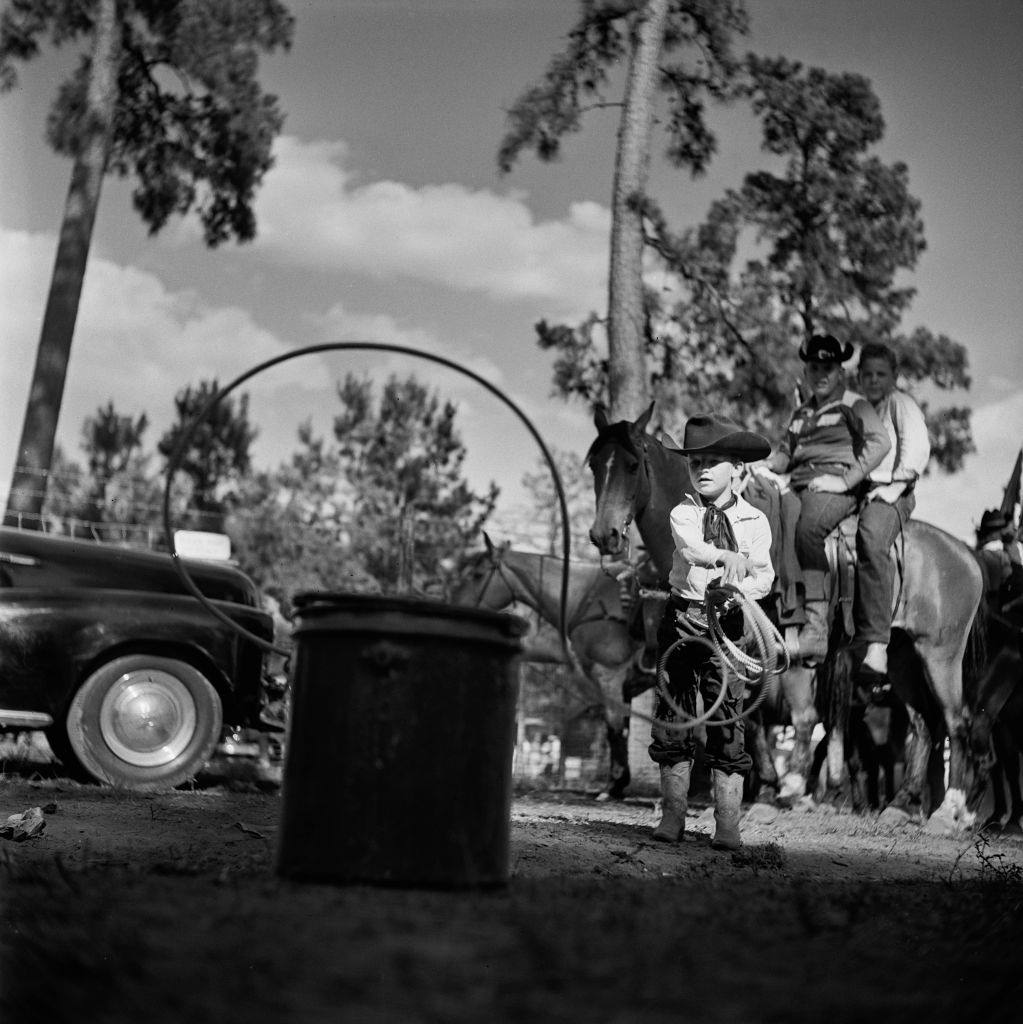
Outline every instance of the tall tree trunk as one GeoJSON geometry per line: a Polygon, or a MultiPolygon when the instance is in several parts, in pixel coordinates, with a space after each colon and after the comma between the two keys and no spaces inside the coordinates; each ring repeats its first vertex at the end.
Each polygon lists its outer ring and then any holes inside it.
{"type": "Polygon", "coordinates": [[[4,520],[6,524],[39,529],[72,342],[91,239],[104,174],[117,93],[117,73],[120,51],[120,24],[117,0],[99,0],[96,14],[91,71],[83,133],[73,167],[27,407],[4,520]]]}
{"type": "Polygon", "coordinates": [[[609,285],[609,399],[611,420],[635,419],[648,404],[649,389],[645,364],[645,320],[642,273],[643,247],[642,218],[633,201],[645,193],[648,179],[657,66],[663,43],[669,0],[646,0],[638,12],[633,49],[626,85],[623,111],[619,127],[612,204],[612,219],[609,285]]]}

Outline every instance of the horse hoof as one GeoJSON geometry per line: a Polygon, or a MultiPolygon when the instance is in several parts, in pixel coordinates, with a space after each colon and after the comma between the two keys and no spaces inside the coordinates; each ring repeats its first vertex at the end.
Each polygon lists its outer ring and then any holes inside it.
{"type": "Polygon", "coordinates": [[[1016,838],[1023,837],[1023,828],[1019,819],[1010,819],[1005,825],[1000,834],[1004,836],[1016,838]]]}
{"type": "Polygon", "coordinates": [[[778,804],[782,806],[794,806],[805,796],[806,784],[806,778],[796,772],[785,777],[777,797],[778,804]]]}
{"type": "Polygon", "coordinates": [[[755,802],[750,808],[746,815],[744,820],[745,824],[760,825],[765,825],[773,823],[777,818],[780,812],[774,805],[766,803],[755,802]]]}
{"type": "Polygon", "coordinates": [[[965,816],[957,815],[953,810],[943,807],[938,808],[926,821],[923,825],[922,831],[926,834],[934,836],[954,837],[960,835],[970,827],[971,823],[965,816]]]}
{"type": "Polygon", "coordinates": [[[907,824],[912,821],[912,815],[904,808],[888,805],[880,814],[878,818],[878,824],[890,827],[898,827],[907,824]]]}
{"type": "Polygon", "coordinates": [[[614,798],[609,791],[603,791],[598,793],[595,799],[597,803],[598,802],[607,802],[614,798]]]}
{"type": "Polygon", "coordinates": [[[922,827],[922,832],[930,836],[953,837],[961,830],[954,819],[940,813],[939,811],[930,816],[924,823],[922,827]]]}
{"type": "Polygon", "coordinates": [[[709,806],[699,813],[691,824],[698,830],[711,829],[715,826],[714,810],[714,806],[709,806]]]}
{"type": "Polygon", "coordinates": [[[946,793],[943,803],[930,817],[924,825],[924,832],[933,835],[956,836],[973,827],[977,815],[967,808],[964,793],[957,789],[950,788],[946,793]]]}

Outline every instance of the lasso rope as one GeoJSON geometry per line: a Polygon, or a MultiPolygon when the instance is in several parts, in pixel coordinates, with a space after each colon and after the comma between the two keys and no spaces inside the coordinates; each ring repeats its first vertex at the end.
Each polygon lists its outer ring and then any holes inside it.
{"type": "Polygon", "coordinates": [[[633,714],[667,731],[685,733],[701,726],[720,727],[734,723],[753,714],[770,693],[775,678],[790,667],[790,660],[782,635],[756,602],[745,596],[737,586],[726,584],[718,588],[728,591],[742,612],[744,623],[743,632],[755,654],[748,653],[727,636],[721,623],[717,603],[705,599],[703,606],[707,622],[706,632],[683,617],[677,624],[679,638],[666,648],[658,660],[656,690],[679,720],[668,723],[636,710],[633,714]],[[692,716],[671,697],[668,687],[670,680],[666,666],[669,658],[679,646],[696,643],[708,647],[721,666],[721,685],[715,701],[700,715],[692,716]],[[715,717],[730,689],[732,678],[742,682],[744,688],[758,691],[740,714],[729,717],[715,717]]]}

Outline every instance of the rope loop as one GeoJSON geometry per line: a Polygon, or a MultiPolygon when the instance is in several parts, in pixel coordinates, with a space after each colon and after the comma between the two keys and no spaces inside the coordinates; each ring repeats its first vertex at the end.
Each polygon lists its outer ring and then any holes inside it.
{"type": "Polygon", "coordinates": [[[712,727],[723,727],[750,716],[773,690],[776,678],[790,667],[790,659],[783,637],[758,604],[743,594],[739,588],[730,584],[721,584],[718,589],[729,591],[730,596],[722,606],[706,597],[702,606],[707,625],[705,630],[682,617],[677,626],[679,638],[666,648],[659,659],[656,686],[661,697],[679,720],[674,722],[657,721],[658,728],[684,733],[704,725],[712,727]],[[669,678],[666,667],[669,658],[678,647],[690,643],[701,644],[709,649],[721,667],[721,687],[714,703],[699,716],[690,715],[668,693],[669,678]],[[757,693],[738,716],[716,717],[733,679],[741,681],[746,689],[757,693]],[[721,623],[721,614],[737,607],[742,611],[746,651],[727,636],[721,623]]]}

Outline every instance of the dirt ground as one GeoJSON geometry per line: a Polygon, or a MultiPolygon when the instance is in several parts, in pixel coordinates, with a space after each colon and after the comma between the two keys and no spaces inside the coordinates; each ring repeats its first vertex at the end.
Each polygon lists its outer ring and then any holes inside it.
{"type": "Polygon", "coordinates": [[[592,1022],[710,1022],[1015,1021],[1023,1018],[1023,842],[924,836],[916,826],[882,827],[873,817],[814,810],[749,809],[743,824],[744,848],[733,855],[711,851],[705,802],[694,800],[684,843],[668,846],[650,840],[656,810],[650,798],[601,804],[582,791],[518,792],[511,812],[511,879],[505,888],[481,892],[303,884],[282,880],[273,869],[281,798],[279,789],[234,781],[155,796],[126,795],[61,779],[52,767],[7,764],[0,780],[0,821],[35,806],[44,809],[46,829],[22,843],[0,838],[0,1019],[9,1024],[216,1022],[592,1022]]]}

